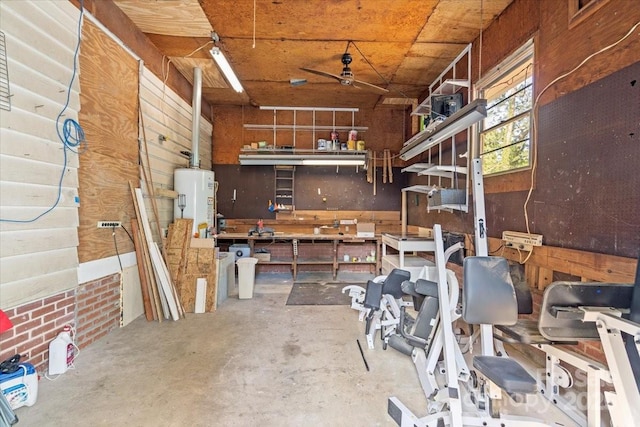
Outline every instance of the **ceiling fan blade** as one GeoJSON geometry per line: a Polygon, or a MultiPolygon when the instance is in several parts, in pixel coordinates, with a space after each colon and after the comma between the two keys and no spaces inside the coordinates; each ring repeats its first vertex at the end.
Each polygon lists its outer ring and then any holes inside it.
{"type": "Polygon", "coordinates": [[[293,78],[291,79],[290,80],[290,85],[294,87],[303,85],[307,83],[307,79],[293,78]]]}
{"type": "Polygon", "coordinates": [[[342,79],[341,77],[333,74],[321,71],[305,68],[299,68],[302,70],[308,72],[325,77],[327,77],[335,79],[340,82],[342,79]]]}
{"type": "Polygon", "coordinates": [[[369,83],[357,80],[354,80],[354,82],[353,86],[374,92],[382,94],[388,93],[390,91],[389,90],[369,83]]]}

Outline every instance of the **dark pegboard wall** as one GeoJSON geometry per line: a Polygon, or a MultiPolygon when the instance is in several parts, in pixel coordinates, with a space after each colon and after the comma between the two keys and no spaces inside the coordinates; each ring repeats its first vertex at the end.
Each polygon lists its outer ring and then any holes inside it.
{"type": "MultiPolygon", "coordinates": [[[[640,248],[640,63],[637,63],[541,107],[538,116],[539,148],[535,187],[528,205],[528,216],[531,232],[544,235],[543,244],[547,245],[635,258],[640,248]]],[[[528,191],[486,193],[485,202],[488,236],[500,238],[503,230],[527,231],[523,208],[528,191]]],[[[473,234],[473,196],[470,197],[469,213],[426,213],[426,200],[421,195],[417,206],[411,194],[409,201],[409,224],[431,227],[435,222],[452,231],[473,234]]],[[[418,183],[411,178],[409,184],[418,183]]]]}
{"type": "Polygon", "coordinates": [[[534,219],[533,232],[544,235],[545,244],[631,257],[636,257],[639,244],[640,222],[640,63],[636,63],[607,77],[539,108],[539,138],[537,180],[529,213],[534,219]]]}
{"type": "MultiPolygon", "coordinates": [[[[295,204],[297,210],[345,210],[386,211],[401,210],[401,189],[406,186],[406,175],[400,173],[399,168],[394,168],[394,183],[383,183],[381,167],[377,172],[377,195],[373,196],[373,185],[366,182],[366,172],[361,168],[356,172],[355,167],[297,166],[295,173],[295,204]]],[[[214,165],[215,178],[218,183],[217,202],[218,212],[229,218],[239,219],[254,218],[274,219],[276,214],[268,211],[268,201],[274,199],[274,188],[275,178],[273,166],[214,165]],[[232,202],[234,188],[236,192],[236,203],[232,202]]]]}

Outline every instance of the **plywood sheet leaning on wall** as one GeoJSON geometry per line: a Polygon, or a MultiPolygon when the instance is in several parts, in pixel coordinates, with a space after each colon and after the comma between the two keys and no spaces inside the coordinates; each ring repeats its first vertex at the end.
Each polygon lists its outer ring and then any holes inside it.
{"type": "Polygon", "coordinates": [[[205,278],[207,282],[205,311],[210,312],[215,310],[217,297],[216,248],[202,248],[190,247],[193,219],[178,219],[169,226],[169,232],[167,240],[167,264],[176,287],[179,300],[186,312],[195,312],[196,286],[198,278],[205,278]]]}

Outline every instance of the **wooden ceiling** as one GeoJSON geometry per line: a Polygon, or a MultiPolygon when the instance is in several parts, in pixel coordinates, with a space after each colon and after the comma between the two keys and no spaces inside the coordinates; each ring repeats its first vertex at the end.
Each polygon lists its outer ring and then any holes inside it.
{"type": "Polygon", "coordinates": [[[409,104],[421,95],[429,85],[466,45],[479,36],[481,24],[485,29],[513,0],[199,0],[114,0],[118,6],[188,80],[192,82],[193,68],[197,66],[203,70],[203,96],[212,105],[310,106],[317,107],[357,107],[365,109],[409,104]],[[309,68],[339,75],[342,70],[341,58],[350,40],[349,51],[353,58],[351,69],[356,79],[386,88],[389,92],[383,95],[361,88],[343,86],[336,80],[299,70],[309,68]],[[211,31],[218,33],[219,41],[215,44],[223,50],[246,90],[239,95],[230,87],[208,53],[213,45],[211,31]],[[291,86],[290,79],[306,79],[306,84],[291,86]]]}

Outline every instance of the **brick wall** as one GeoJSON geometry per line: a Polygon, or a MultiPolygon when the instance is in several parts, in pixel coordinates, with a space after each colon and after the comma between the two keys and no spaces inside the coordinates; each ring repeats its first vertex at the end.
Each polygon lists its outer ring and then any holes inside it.
{"type": "Polygon", "coordinates": [[[81,348],[87,346],[105,335],[109,332],[119,327],[120,323],[120,305],[121,285],[120,281],[121,277],[120,272],[97,280],[80,285],[77,291],[76,299],[77,309],[77,343],[81,348]]]}
{"type": "Polygon", "coordinates": [[[81,285],[75,289],[4,311],[13,324],[13,328],[0,334],[0,362],[16,354],[27,355],[23,360],[33,364],[40,373],[47,370],[49,344],[67,324],[76,328],[76,343],[81,350],[120,325],[120,274],[118,273],[81,285]]]}
{"type": "Polygon", "coordinates": [[[4,311],[13,324],[13,328],[0,334],[0,360],[4,360],[16,354],[27,355],[23,360],[33,364],[38,371],[44,371],[48,362],[48,345],[67,324],[73,325],[75,317],[75,289],[66,292],[4,311]]]}

